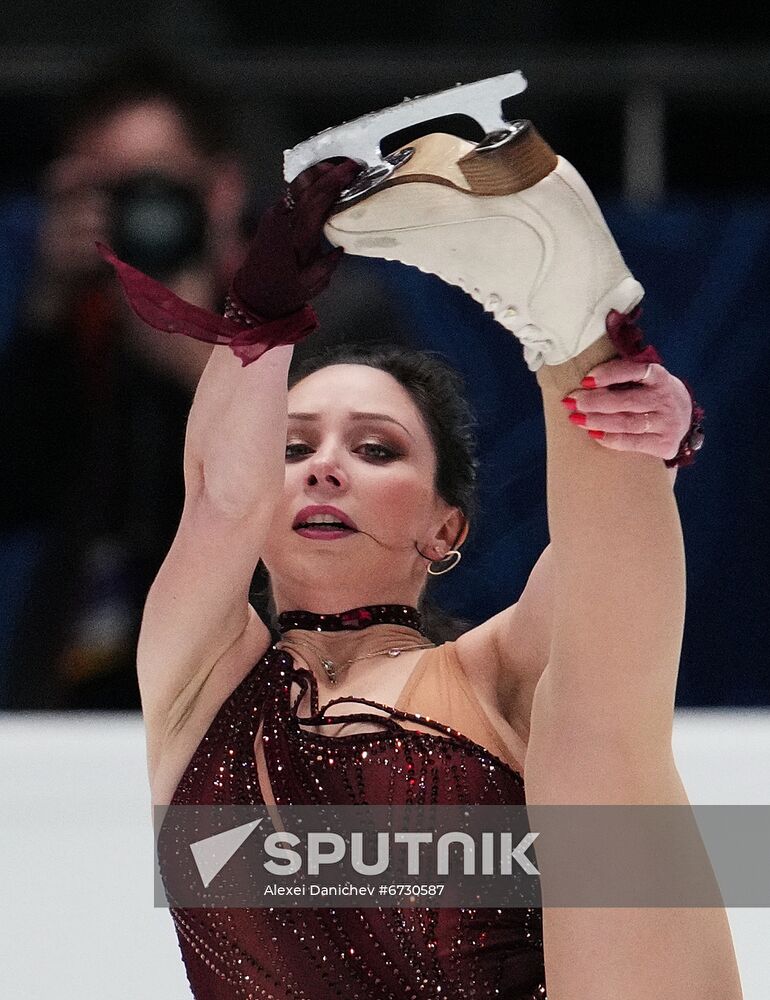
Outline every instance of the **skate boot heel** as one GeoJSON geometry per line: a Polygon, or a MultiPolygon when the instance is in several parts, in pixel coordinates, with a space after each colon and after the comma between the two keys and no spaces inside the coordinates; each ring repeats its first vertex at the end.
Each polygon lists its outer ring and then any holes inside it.
{"type": "Polygon", "coordinates": [[[472,192],[479,195],[509,195],[532,187],[554,170],[558,162],[557,156],[528,119],[512,122],[509,128],[490,133],[471,151],[456,162],[472,192]]]}

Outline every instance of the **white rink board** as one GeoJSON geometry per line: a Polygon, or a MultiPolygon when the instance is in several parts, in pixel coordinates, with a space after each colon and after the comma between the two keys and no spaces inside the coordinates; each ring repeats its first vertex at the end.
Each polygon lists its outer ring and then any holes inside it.
{"type": "MultiPolygon", "coordinates": [[[[0,911],[0,995],[9,1000],[87,1000],[191,999],[169,911],[153,907],[153,834],[142,722],[138,713],[0,713],[0,848],[4,865],[0,911]]],[[[770,711],[681,710],[675,719],[674,746],[677,763],[692,804],[770,804],[770,711]]],[[[765,1000],[770,993],[767,942],[770,938],[770,909],[733,908],[729,910],[746,1000],[765,1000]]]]}

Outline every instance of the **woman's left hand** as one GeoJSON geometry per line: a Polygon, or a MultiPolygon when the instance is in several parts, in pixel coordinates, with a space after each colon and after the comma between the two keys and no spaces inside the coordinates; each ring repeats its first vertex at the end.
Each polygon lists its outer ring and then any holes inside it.
{"type": "Polygon", "coordinates": [[[583,381],[584,388],[574,391],[562,401],[569,411],[569,421],[584,428],[602,446],[615,450],[641,452],[666,460],[674,457],[691,424],[692,401],[685,385],[660,364],[647,364],[616,358],[595,367],[583,381]]]}

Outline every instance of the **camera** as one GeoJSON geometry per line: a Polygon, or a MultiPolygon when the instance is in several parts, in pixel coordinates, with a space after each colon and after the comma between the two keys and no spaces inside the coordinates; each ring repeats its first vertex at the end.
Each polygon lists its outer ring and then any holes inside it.
{"type": "Polygon", "coordinates": [[[119,257],[159,281],[167,281],[186,266],[204,260],[207,242],[207,212],[201,196],[194,188],[162,173],[142,172],[129,177],[109,190],[109,226],[111,245],[119,257]]]}

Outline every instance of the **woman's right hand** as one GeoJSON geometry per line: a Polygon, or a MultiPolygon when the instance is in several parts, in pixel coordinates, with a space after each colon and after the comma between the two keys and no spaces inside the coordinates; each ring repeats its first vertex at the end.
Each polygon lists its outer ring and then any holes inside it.
{"type": "Polygon", "coordinates": [[[307,303],[326,287],[343,251],[339,247],[325,254],[322,248],[323,226],[339,196],[363,167],[348,159],[339,165],[325,161],[308,168],[290,184],[287,196],[268,208],[262,215],[245,260],[233,278],[224,317],[187,301],[159,282],[118,258],[107,245],[96,243],[101,257],[115,268],[131,308],[142,321],[153,328],[217,344],[227,344],[246,367],[275,346],[298,343],[317,328],[317,317],[307,303]]]}
{"type": "Polygon", "coordinates": [[[324,161],[309,167],[290,183],[287,195],[266,209],[260,219],[245,260],[233,278],[230,295],[234,305],[259,320],[271,320],[293,314],[326,288],[343,252],[341,247],[324,253],[322,246],[323,226],[341,192],[350,185],[363,168],[353,160],[347,159],[337,164],[324,161]]]}

